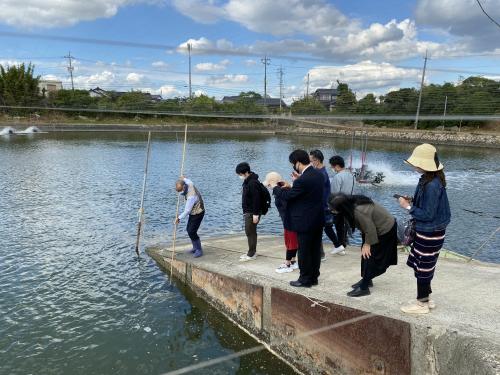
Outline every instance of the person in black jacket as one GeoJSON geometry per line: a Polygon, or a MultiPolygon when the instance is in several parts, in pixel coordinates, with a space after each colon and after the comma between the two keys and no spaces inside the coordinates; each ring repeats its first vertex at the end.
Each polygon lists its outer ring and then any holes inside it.
{"type": "Polygon", "coordinates": [[[244,217],[245,231],[248,241],[248,252],[240,257],[240,261],[256,260],[257,234],[257,225],[260,221],[261,207],[260,183],[258,175],[251,171],[249,164],[244,161],[236,166],[236,172],[243,181],[242,188],[242,208],[244,217]]]}
{"type": "Polygon", "coordinates": [[[289,156],[289,160],[293,167],[296,178],[291,189],[286,188],[291,186],[285,182],[283,187],[277,185],[273,186],[273,193],[277,198],[285,200],[290,214],[290,224],[293,231],[297,232],[299,245],[298,254],[298,260],[300,272],[300,278],[296,281],[291,281],[290,285],[297,287],[310,287],[317,284],[320,273],[322,235],[324,223],[324,207],[323,200],[324,180],[322,174],[310,165],[309,154],[303,150],[295,150],[289,156]]]}

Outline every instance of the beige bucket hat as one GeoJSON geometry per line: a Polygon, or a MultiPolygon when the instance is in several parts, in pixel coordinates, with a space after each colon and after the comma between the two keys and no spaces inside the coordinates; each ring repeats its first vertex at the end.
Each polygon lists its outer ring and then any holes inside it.
{"type": "Polygon", "coordinates": [[[269,172],[266,176],[266,177],[263,183],[264,186],[275,185],[279,182],[282,181],[282,177],[279,173],[275,172],[269,172]]]}
{"type": "Polygon", "coordinates": [[[438,171],[443,169],[445,167],[439,161],[436,148],[430,144],[421,144],[414,149],[411,155],[405,162],[413,166],[421,169],[428,172],[433,172],[438,171]]]}

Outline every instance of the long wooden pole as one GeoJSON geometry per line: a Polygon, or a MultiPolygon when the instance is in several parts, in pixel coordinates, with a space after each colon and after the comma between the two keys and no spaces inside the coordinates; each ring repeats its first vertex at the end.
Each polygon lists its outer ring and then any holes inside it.
{"type": "Polygon", "coordinates": [[[140,238],[142,230],[143,217],[144,211],[144,204],[146,185],[148,170],[149,160],[150,156],[151,140],[151,132],[148,132],[147,148],[144,172],[142,191],[141,198],[140,207],[138,216],[137,235],[135,249],[137,255],[139,256],[139,250],[140,238]]]}
{"type": "MultiPolygon", "coordinates": [[[[170,270],[170,284],[172,284],[173,270],[173,263],[175,255],[176,247],[177,224],[177,220],[179,213],[180,201],[181,195],[179,192],[177,201],[175,218],[174,225],[173,234],[172,255],[170,265],[171,265],[170,270]]],[[[186,121],[184,136],[184,141],[182,154],[182,158],[180,172],[180,176],[183,176],[184,172],[185,155],[186,151],[187,137],[187,132],[188,126],[186,121]]]]}

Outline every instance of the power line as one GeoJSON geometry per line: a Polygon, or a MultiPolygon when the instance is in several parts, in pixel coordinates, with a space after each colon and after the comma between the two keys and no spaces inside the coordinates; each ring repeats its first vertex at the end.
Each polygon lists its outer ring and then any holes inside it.
{"type": "Polygon", "coordinates": [[[267,57],[267,55],[260,61],[263,63],[264,67],[264,106],[267,106],[267,66],[270,65],[270,58],[267,57]]]}
{"type": "Polygon", "coordinates": [[[500,24],[495,20],[486,12],[481,3],[479,0],[476,0],[483,13],[496,25],[500,28],[500,24]]]}
{"type": "Polygon", "coordinates": [[[423,89],[425,76],[426,67],[428,58],[427,51],[426,49],[426,54],[425,54],[423,70],[421,80],[420,89],[417,107],[417,111],[415,120],[415,124],[414,128],[417,129],[418,125],[419,116],[421,103],[423,89]]]}
{"type": "Polygon", "coordinates": [[[73,57],[71,56],[71,52],[69,52],[67,56],[65,56],[63,57],[68,59],[68,66],[67,68],[70,74],[71,79],[71,83],[72,91],[74,91],[74,85],[73,74],[74,66],[73,68],[72,63],[73,57]]]}

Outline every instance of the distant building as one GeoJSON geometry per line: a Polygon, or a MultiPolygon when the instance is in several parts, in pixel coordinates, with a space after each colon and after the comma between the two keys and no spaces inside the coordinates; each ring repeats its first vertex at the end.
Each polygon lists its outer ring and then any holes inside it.
{"type": "MultiPolygon", "coordinates": [[[[98,87],[95,88],[89,90],[89,95],[94,98],[109,98],[116,99],[130,92],[108,91],[98,87]]],[[[147,92],[143,92],[135,91],[143,95],[145,101],[149,101],[153,103],[157,103],[163,100],[162,95],[154,95],[147,92]]]]}
{"type": "Polygon", "coordinates": [[[331,111],[335,105],[336,104],[337,96],[337,89],[330,88],[332,89],[318,89],[314,92],[312,96],[317,100],[323,104],[327,110],[331,111]]]}
{"type": "Polygon", "coordinates": [[[53,80],[40,80],[38,84],[39,91],[43,96],[47,96],[48,94],[52,92],[56,92],[62,89],[62,83],[61,81],[53,80]]]}
{"type": "MultiPolygon", "coordinates": [[[[279,109],[280,105],[280,100],[282,108],[287,108],[287,107],[286,103],[278,98],[274,98],[268,97],[266,99],[262,98],[260,98],[254,99],[256,104],[259,105],[265,106],[272,109],[276,108],[279,109]]],[[[240,96],[224,96],[222,99],[222,103],[227,104],[234,103],[243,98],[240,96]]]]}

